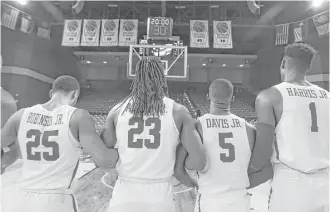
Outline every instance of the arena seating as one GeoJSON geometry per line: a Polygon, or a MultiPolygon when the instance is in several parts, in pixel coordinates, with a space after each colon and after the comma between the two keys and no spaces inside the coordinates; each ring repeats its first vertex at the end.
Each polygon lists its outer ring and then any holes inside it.
{"type": "MultiPolygon", "coordinates": [[[[93,116],[97,131],[101,130],[103,127],[108,113],[111,108],[125,97],[124,95],[116,93],[117,94],[104,94],[93,93],[83,96],[78,102],[76,107],[81,108],[88,110],[93,116]]],[[[185,105],[194,118],[198,118],[197,117],[196,109],[200,109],[202,115],[209,112],[209,102],[205,100],[205,95],[194,95],[190,96],[187,92],[183,93],[170,93],[170,97],[179,103],[185,105]]],[[[239,116],[244,118],[252,124],[256,124],[256,116],[254,110],[249,103],[249,101],[247,101],[243,98],[236,98],[231,107],[231,112],[239,116]]]]}

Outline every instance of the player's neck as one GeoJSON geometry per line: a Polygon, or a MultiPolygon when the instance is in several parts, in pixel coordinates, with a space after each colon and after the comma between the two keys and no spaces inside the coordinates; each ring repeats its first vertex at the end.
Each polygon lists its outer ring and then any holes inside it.
{"type": "Polygon", "coordinates": [[[217,103],[211,102],[210,109],[210,113],[214,115],[229,115],[230,113],[230,104],[221,103],[217,103]]]}
{"type": "Polygon", "coordinates": [[[51,98],[50,100],[42,105],[45,109],[50,110],[51,110],[55,109],[64,105],[69,105],[69,102],[65,99],[62,98],[58,96],[51,98]]]}
{"type": "Polygon", "coordinates": [[[304,74],[292,74],[287,76],[286,75],[284,82],[285,82],[289,83],[303,86],[307,86],[311,84],[306,80],[306,78],[304,74]]]}

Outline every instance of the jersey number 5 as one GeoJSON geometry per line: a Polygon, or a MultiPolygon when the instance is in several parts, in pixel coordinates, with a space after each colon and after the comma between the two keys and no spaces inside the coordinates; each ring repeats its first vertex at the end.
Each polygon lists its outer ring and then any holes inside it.
{"type": "Polygon", "coordinates": [[[129,119],[129,125],[132,126],[136,124],[137,124],[137,128],[133,128],[128,131],[128,147],[131,148],[143,148],[143,144],[147,149],[157,149],[160,145],[160,138],[161,122],[159,118],[151,117],[146,119],[145,121],[143,120],[132,117],[132,118],[129,119]],[[151,139],[136,139],[136,141],[134,141],[134,135],[138,135],[142,133],[143,133],[145,125],[146,126],[152,126],[153,123],[153,129],[152,127],[149,131],[149,135],[153,136],[153,142],[151,142],[151,139]]]}
{"type": "Polygon", "coordinates": [[[41,132],[38,130],[32,129],[27,132],[27,138],[31,138],[34,137],[34,141],[29,141],[26,143],[27,157],[28,160],[41,161],[41,156],[44,160],[49,161],[56,161],[59,157],[59,145],[54,141],[49,141],[49,137],[54,136],[58,136],[58,130],[49,131],[45,131],[42,136],[42,140],[41,137],[41,132]],[[48,152],[41,152],[35,151],[33,155],[32,148],[38,148],[41,144],[45,147],[47,148],[51,148],[52,150],[52,155],[48,152]]]}
{"type": "Polygon", "coordinates": [[[222,149],[224,149],[228,150],[228,154],[224,153],[220,153],[220,160],[225,163],[229,163],[234,161],[235,159],[235,148],[233,144],[231,143],[226,143],[225,140],[227,138],[233,138],[233,133],[231,132],[227,133],[220,133],[218,134],[219,138],[219,144],[222,149]]]}

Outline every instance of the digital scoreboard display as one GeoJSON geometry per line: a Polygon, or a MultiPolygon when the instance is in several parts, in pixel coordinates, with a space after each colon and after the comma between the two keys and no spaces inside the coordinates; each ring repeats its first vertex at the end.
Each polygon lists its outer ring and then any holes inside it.
{"type": "Polygon", "coordinates": [[[148,17],[147,28],[147,38],[156,40],[159,39],[168,39],[172,38],[173,23],[173,19],[172,18],[162,17],[150,17],[149,19],[148,17]]]}

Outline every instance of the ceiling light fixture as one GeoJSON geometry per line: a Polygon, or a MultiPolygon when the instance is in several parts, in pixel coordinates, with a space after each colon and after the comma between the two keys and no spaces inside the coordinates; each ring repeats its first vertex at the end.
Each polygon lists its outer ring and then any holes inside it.
{"type": "Polygon", "coordinates": [[[86,61],[87,64],[90,64],[92,62],[90,61],[86,61]]]}
{"type": "Polygon", "coordinates": [[[103,61],[104,64],[107,64],[107,61],[103,61]]]}
{"type": "Polygon", "coordinates": [[[24,5],[26,5],[28,1],[26,0],[16,0],[19,4],[24,5]]]}
{"type": "Polygon", "coordinates": [[[320,7],[324,1],[325,0],[312,0],[312,3],[313,7],[320,7]]]}
{"type": "Polygon", "coordinates": [[[225,64],[221,65],[224,67],[227,65],[225,64]]]}
{"type": "Polygon", "coordinates": [[[240,64],[239,67],[243,67],[243,64],[240,64]]]}

